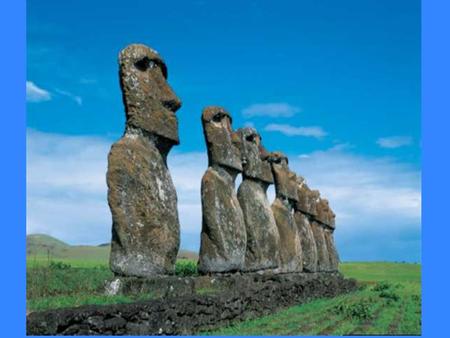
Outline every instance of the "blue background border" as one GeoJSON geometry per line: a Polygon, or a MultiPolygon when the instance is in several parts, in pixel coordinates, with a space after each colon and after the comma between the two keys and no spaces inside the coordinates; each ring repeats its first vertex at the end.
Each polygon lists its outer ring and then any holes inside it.
{"type": "MultiPolygon", "coordinates": [[[[450,190],[448,177],[450,173],[449,159],[450,109],[450,46],[449,42],[450,22],[450,0],[422,0],[422,119],[423,171],[423,251],[422,256],[423,278],[423,336],[443,336],[448,329],[449,282],[446,277],[448,273],[447,250],[450,247],[446,214],[450,190]]],[[[26,110],[25,99],[26,61],[25,0],[7,1],[0,3],[0,29],[1,33],[0,56],[2,80],[0,86],[2,130],[0,134],[2,139],[0,171],[3,183],[1,192],[2,232],[0,249],[2,250],[1,289],[3,295],[1,310],[2,317],[1,336],[8,337],[25,336],[25,258],[26,172],[25,161],[26,110]]]]}
{"type": "Polygon", "coordinates": [[[26,146],[25,142],[26,130],[26,95],[25,91],[26,71],[26,40],[25,1],[21,0],[0,2],[0,57],[1,73],[0,89],[2,130],[1,134],[1,154],[0,174],[2,178],[0,186],[2,191],[0,195],[2,240],[2,262],[0,278],[0,288],[2,295],[1,318],[3,323],[0,329],[0,336],[5,337],[25,336],[25,326],[26,296],[25,292],[26,254],[25,244],[26,232],[26,166],[26,146]]]}
{"type": "Polygon", "coordinates": [[[448,179],[450,172],[449,160],[450,108],[450,46],[449,42],[450,22],[449,18],[450,10],[450,1],[442,0],[422,0],[422,155],[422,230],[422,270],[423,292],[422,296],[423,330],[423,336],[442,336],[449,331],[448,325],[450,321],[448,315],[449,294],[448,263],[444,261],[449,245],[449,230],[448,221],[440,216],[449,208],[448,204],[450,188],[448,179]]]}

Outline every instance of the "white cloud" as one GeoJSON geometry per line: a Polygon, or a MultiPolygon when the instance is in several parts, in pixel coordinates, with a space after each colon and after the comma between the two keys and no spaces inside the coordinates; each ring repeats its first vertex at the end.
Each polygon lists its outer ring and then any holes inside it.
{"type": "Polygon", "coordinates": [[[309,153],[307,157],[303,156],[290,156],[289,164],[291,169],[304,176],[311,188],[320,190],[321,195],[329,199],[331,206],[336,214],[337,229],[335,233],[337,245],[342,258],[346,260],[394,260],[419,261],[421,254],[421,175],[420,170],[412,166],[387,158],[371,158],[349,153],[346,147],[336,147],[326,151],[309,153]]]}
{"type": "MultiPolygon", "coordinates": [[[[295,171],[305,177],[311,188],[319,189],[324,197],[328,198],[337,216],[336,240],[343,259],[395,259],[418,260],[420,256],[421,193],[419,169],[387,158],[370,158],[349,153],[349,148],[337,146],[329,150],[304,154],[290,155],[289,166],[295,171]]],[[[48,134],[29,130],[27,140],[27,233],[45,232],[73,244],[97,244],[111,240],[111,217],[106,198],[106,180],[107,154],[113,141],[102,138],[48,134]]],[[[182,247],[198,251],[201,227],[200,181],[207,166],[207,157],[205,153],[179,153],[175,147],[168,158],[170,171],[177,190],[182,242],[182,247]]],[[[271,201],[274,197],[274,189],[272,185],[267,192],[271,201]]]]}
{"type": "Polygon", "coordinates": [[[413,141],[412,137],[406,136],[393,136],[391,137],[387,137],[379,138],[376,143],[381,147],[384,148],[390,148],[390,149],[402,147],[411,145],[413,141]]]}
{"type": "MultiPolygon", "coordinates": [[[[27,101],[32,102],[39,102],[48,101],[52,99],[52,95],[49,91],[39,87],[32,81],[26,81],[26,89],[27,101]]],[[[82,98],[67,91],[59,89],[55,89],[54,92],[62,96],[68,97],[76,103],[81,106],[83,102],[82,98]]]]}
{"type": "Polygon", "coordinates": [[[57,237],[70,243],[98,244],[109,240],[111,219],[106,199],[106,185],[105,176],[107,164],[107,155],[110,145],[108,140],[93,137],[60,135],[28,130],[27,135],[27,233],[36,233],[43,232],[57,237]]]}
{"type": "Polygon", "coordinates": [[[260,103],[258,104],[253,104],[243,109],[242,112],[243,116],[247,118],[259,116],[276,117],[290,117],[301,111],[299,107],[294,106],[287,103],[260,103]]]}
{"type": "Polygon", "coordinates": [[[290,125],[284,124],[269,124],[263,129],[266,131],[272,131],[279,132],[287,136],[301,136],[318,138],[322,138],[328,134],[321,128],[317,126],[301,127],[295,127],[290,125]]]}
{"type": "Polygon", "coordinates": [[[77,95],[75,95],[67,91],[66,91],[59,89],[55,89],[55,91],[59,94],[67,97],[71,99],[77,103],[77,104],[81,106],[83,102],[81,97],[77,95]]]}
{"type": "MultiPolygon", "coordinates": [[[[28,129],[27,136],[27,233],[48,233],[72,244],[97,244],[109,241],[111,234],[111,216],[107,202],[107,188],[106,184],[107,156],[113,141],[103,138],[84,136],[71,136],[45,133],[28,129]]],[[[207,167],[207,154],[197,153],[177,153],[175,149],[169,156],[169,166],[178,196],[178,207],[183,237],[196,239],[197,243],[183,243],[184,247],[197,247],[200,236],[201,220],[200,185],[201,178],[207,167]]]]}
{"type": "Polygon", "coordinates": [[[348,153],[338,147],[325,151],[314,152],[306,156],[291,157],[289,164],[291,169],[304,176],[311,187],[320,190],[323,196],[327,197],[338,215],[337,220],[341,219],[343,224],[349,220],[362,227],[371,223],[363,221],[376,218],[397,219],[412,222],[420,223],[421,213],[421,204],[420,171],[412,167],[387,158],[369,158],[348,153]]]}
{"type": "Polygon", "coordinates": [[[26,95],[27,101],[34,102],[38,102],[47,101],[51,99],[51,95],[50,92],[44,89],[37,86],[34,82],[30,81],[26,81],[26,95]]]}

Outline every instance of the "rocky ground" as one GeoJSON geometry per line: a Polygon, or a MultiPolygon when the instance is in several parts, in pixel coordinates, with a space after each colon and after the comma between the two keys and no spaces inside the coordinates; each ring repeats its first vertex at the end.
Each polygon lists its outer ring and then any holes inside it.
{"type": "MultiPolygon", "coordinates": [[[[339,273],[318,273],[316,274],[299,274],[265,275],[251,274],[234,277],[236,287],[221,289],[217,292],[201,294],[199,292],[187,293],[178,297],[166,297],[128,304],[82,306],[77,308],[58,309],[32,313],[27,316],[27,335],[155,335],[162,334],[169,335],[192,334],[202,330],[208,330],[228,325],[235,322],[270,314],[279,309],[309,301],[316,298],[333,297],[356,290],[356,281],[351,279],[344,279],[339,273]]],[[[219,278],[228,278],[224,276],[219,278]]]]}

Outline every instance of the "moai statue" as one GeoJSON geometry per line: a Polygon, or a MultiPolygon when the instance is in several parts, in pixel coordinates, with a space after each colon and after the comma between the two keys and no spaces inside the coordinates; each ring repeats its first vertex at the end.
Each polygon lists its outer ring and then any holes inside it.
{"type": "Polygon", "coordinates": [[[303,270],[306,272],[317,272],[318,256],[316,244],[310,220],[311,216],[314,211],[312,211],[311,195],[311,191],[307,185],[303,177],[297,175],[297,186],[298,202],[294,204],[294,218],[299,231],[301,242],[303,262],[303,270]]]}
{"type": "Polygon", "coordinates": [[[330,209],[329,203],[327,199],[321,199],[321,200],[318,206],[318,219],[324,226],[324,235],[328,253],[329,257],[329,262],[328,271],[337,271],[339,263],[339,258],[334,241],[333,233],[335,228],[335,216],[334,212],[330,209]]]}
{"type": "Polygon", "coordinates": [[[200,273],[218,273],[240,271],[244,269],[246,245],[247,239],[244,218],[234,187],[236,177],[242,170],[238,136],[232,132],[231,126],[232,120],[230,115],[224,108],[211,106],[203,109],[202,121],[208,153],[209,166],[202,179],[201,188],[202,214],[202,223],[201,242],[198,269],[200,273]]]}
{"type": "Polygon", "coordinates": [[[175,261],[179,247],[179,222],[177,208],[177,195],[167,165],[166,158],[172,146],[179,144],[177,120],[175,113],[181,106],[180,101],[167,83],[167,68],[160,55],[152,49],[144,45],[132,44],[119,52],[120,82],[126,114],[126,127],[122,138],[112,146],[108,158],[107,184],[108,188],[108,201],[112,214],[112,239],[110,259],[110,268],[116,275],[131,276],[150,276],[173,273],[175,261]]]}
{"type": "Polygon", "coordinates": [[[235,133],[239,136],[243,171],[243,180],[239,187],[237,195],[244,217],[247,236],[247,243],[245,259],[245,271],[256,271],[270,269],[278,268],[279,258],[280,239],[274,216],[266,194],[268,186],[273,183],[273,177],[270,164],[267,160],[266,153],[261,143],[261,137],[254,128],[241,128],[235,133]]]}
{"type": "Polygon", "coordinates": [[[325,228],[323,224],[320,220],[322,219],[320,215],[321,213],[321,203],[320,192],[316,190],[312,190],[310,194],[310,198],[312,217],[311,227],[313,232],[317,250],[317,271],[321,272],[330,271],[330,262],[328,249],[327,242],[325,236],[325,228]]]}
{"type": "Polygon", "coordinates": [[[287,157],[280,152],[275,152],[270,154],[268,158],[271,165],[275,183],[276,198],[271,207],[276,223],[280,237],[280,264],[277,272],[301,272],[303,269],[303,262],[301,244],[298,230],[293,215],[293,205],[298,199],[296,187],[296,175],[289,170],[287,157]]]}

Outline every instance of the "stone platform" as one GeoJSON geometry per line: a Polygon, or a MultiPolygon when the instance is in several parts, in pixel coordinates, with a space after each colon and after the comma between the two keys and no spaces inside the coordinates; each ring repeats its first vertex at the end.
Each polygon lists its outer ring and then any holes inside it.
{"type": "Polygon", "coordinates": [[[259,317],[273,313],[277,310],[318,298],[333,297],[356,290],[356,280],[344,279],[340,273],[307,273],[262,275],[254,274],[189,277],[165,277],[149,279],[131,278],[118,278],[109,283],[109,292],[125,294],[143,292],[153,294],[155,299],[129,304],[103,305],[95,305],[30,313],[27,318],[27,335],[187,335],[228,325],[234,322],[259,317]]]}

